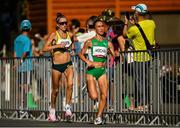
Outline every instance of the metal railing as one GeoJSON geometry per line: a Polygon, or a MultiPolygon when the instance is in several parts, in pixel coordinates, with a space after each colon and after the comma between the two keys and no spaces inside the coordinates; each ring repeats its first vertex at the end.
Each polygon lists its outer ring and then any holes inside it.
{"type": "MultiPolygon", "coordinates": [[[[132,51],[120,53],[120,57],[116,57],[114,63],[110,63],[113,61],[107,61],[107,74],[109,82],[109,90],[107,100],[107,104],[104,111],[103,116],[106,120],[106,122],[117,123],[141,124],[154,125],[180,126],[180,57],[179,59],[180,49],[176,49],[174,50],[161,50],[148,53],[145,51],[138,52],[132,51]],[[144,60],[141,62],[134,61],[134,58],[139,57],[138,53],[142,54],[144,60]],[[154,56],[147,62],[149,53],[154,56]]],[[[51,66],[52,62],[50,57],[35,57],[22,60],[19,58],[1,58],[0,61],[0,112],[0,118],[11,118],[45,120],[47,117],[50,103],[51,85],[51,66]]],[[[71,118],[74,121],[91,121],[94,119],[97,108],[93,101],[88,96],[86,85],[85,70],[86,72],[86,64],[80,60],[78,56],[73,56],[72,58],[74,69],[74,81],[72,103],[72,108],[73,114],[71,118]]],[[[64,113],[66,82],[64,75],[60,82],[60,88],[56,106],[57,116],[62,120],[66,120],[64,113]]],[[[109,56],[107,60],[111,60],[109,56]]]]}

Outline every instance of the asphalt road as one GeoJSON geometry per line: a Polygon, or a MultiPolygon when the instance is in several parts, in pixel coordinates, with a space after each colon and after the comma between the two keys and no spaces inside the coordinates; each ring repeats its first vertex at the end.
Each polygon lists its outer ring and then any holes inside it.
{"type": "Polygon", "coordinates": [[[0,127],[149,127],[147,126],[141,126],[125,124],[116,124],[108,123],[101,125],[95,125],[91,123],[85,122],[67,122],[63,121],[62,123],[62,121],[52,122],[44,121],[28,120],[19,120],[15,119],[17,120],[7,119],[0,119],[0,127]]]}

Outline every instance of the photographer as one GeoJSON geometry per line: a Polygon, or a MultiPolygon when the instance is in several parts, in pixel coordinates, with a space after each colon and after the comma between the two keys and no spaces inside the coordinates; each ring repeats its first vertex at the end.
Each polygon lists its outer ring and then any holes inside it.
{"type": "MultiPolygon", "coordinates": [[[[133,16],[130,16],[128,21],[128,17],[126,15],[125,18],[125,24],[123,32],[123,35],[127,37],[132,40],[132,44],[133,44],[135,50],[139,51],[140,50],[147,50],[148,48],[145,40],[139,27],[140,26],[144,32],[145,35],[150,44],[151,45],[155,45],[154,35],[155,33],[155,22],[151,19],[147,18],[147,15],[149,15],[149,13],[146,5],[144,4],[138,4],[135,6],[133,6],[130,8],[134,10],[133,16]],[[128,24],[129,20],[132,25],[128,30],[128,24]]],[[[135,73],[135,106],[137,106],[137,109],[140,110],[144,110],[149,107],[148,106],[150,102],[149,95],[149,87],[148,78],[144,77],[148,72],[149,64],[150,58],[151,60],[151,55],[147,52],[137,52],[135,53],[134,54],[134,67],[133,69],[135,73]]]]}

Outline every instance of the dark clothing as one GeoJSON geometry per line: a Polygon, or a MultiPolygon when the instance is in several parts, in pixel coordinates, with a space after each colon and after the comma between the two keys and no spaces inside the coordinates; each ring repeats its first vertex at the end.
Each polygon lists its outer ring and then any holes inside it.
{"type": "Polygon", "coordinates": [[[150,65],[149,61],[145,61],[147,62],[134,62],[134,68],[133,68],[135,72],[134,76],[135,80],[135,106],[144,105],[148,105],[150,102],[150,97],[148,96],[150,96],[149,92],[150,92],[148,76],[150,75],[148,75],[149,65],[150,65]]]}
{"type": "Polygon", "coordinates": [[[68,67],[72,65],[72,61],[69,61],[69,62],[62,64],[54,64],[53,62],[52,67],[52,68],[62,73],[64,73],[64,72],[68,67]]]}

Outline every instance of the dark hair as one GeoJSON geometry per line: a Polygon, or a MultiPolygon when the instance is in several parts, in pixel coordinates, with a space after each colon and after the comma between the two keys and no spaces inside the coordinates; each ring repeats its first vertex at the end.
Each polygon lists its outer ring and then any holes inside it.
{"type": "Polygon", "coordinates": [[[74,26],[76,28],[80,27],[80,21],[77,19],[73,19],[71,20],[72,26],[74,26]]]}
{"type": "Polygon", "coordinates": [[[39,28],[38,33],[41,35],[39,36],[45,37],[43,36],[47,34],[47,30],[43,27],[40,27],[40,30],[39,28]]]}
{"type": "Polygon", "coordinates": [[[100,21],[101,22],[105,23],[105,22],[100,15],[94,22],[93,25],[95,29],[95,24],[100,21]]]}
{"type": "Polygon", "coordinates": [[[85,33],[85,29],[81,28],[80,28],[78,32],[83,33],[85,33]]]}
{"type": "Polygon", "coordinates": [[[91,16],[91,18],[90,16],[86,22],[86,25],[90,27],[88,28],[94,28],[94,23],[98,17],[96,16],[91,16]]]}
{"type": "Polygon", "coordinates": [[[59,22],[61,18],[65,18],[65,16],[61,13],[57,13],[56,16],[57,16],[56,19],[56,23],[60,23],[59,22]]]}
{"type": "MultiPolygon", "coordinates": [[[[57,25],[59,23],[61,18],[65,18],[65,16],[61,13],[57,13],[56,15],[56,17],[57,15],[56,20],[57,25]]],[[[59,28],[59,26],[56,26],[56,30],[60,29],[59,28]]]]}
{"type": "Polygon", "coordinates": [[[114,22],[112,26],[112,28],[115,34],[119,35],[123,35],[124,23],[122,20],[118,20],[114,21],[114,22]]]}
{"type": "Polygon", "coordinates": [[[147,11],[145,16],[147,20],[148,19],[152,19],[152,15],[151,12],[147,11]]]}

